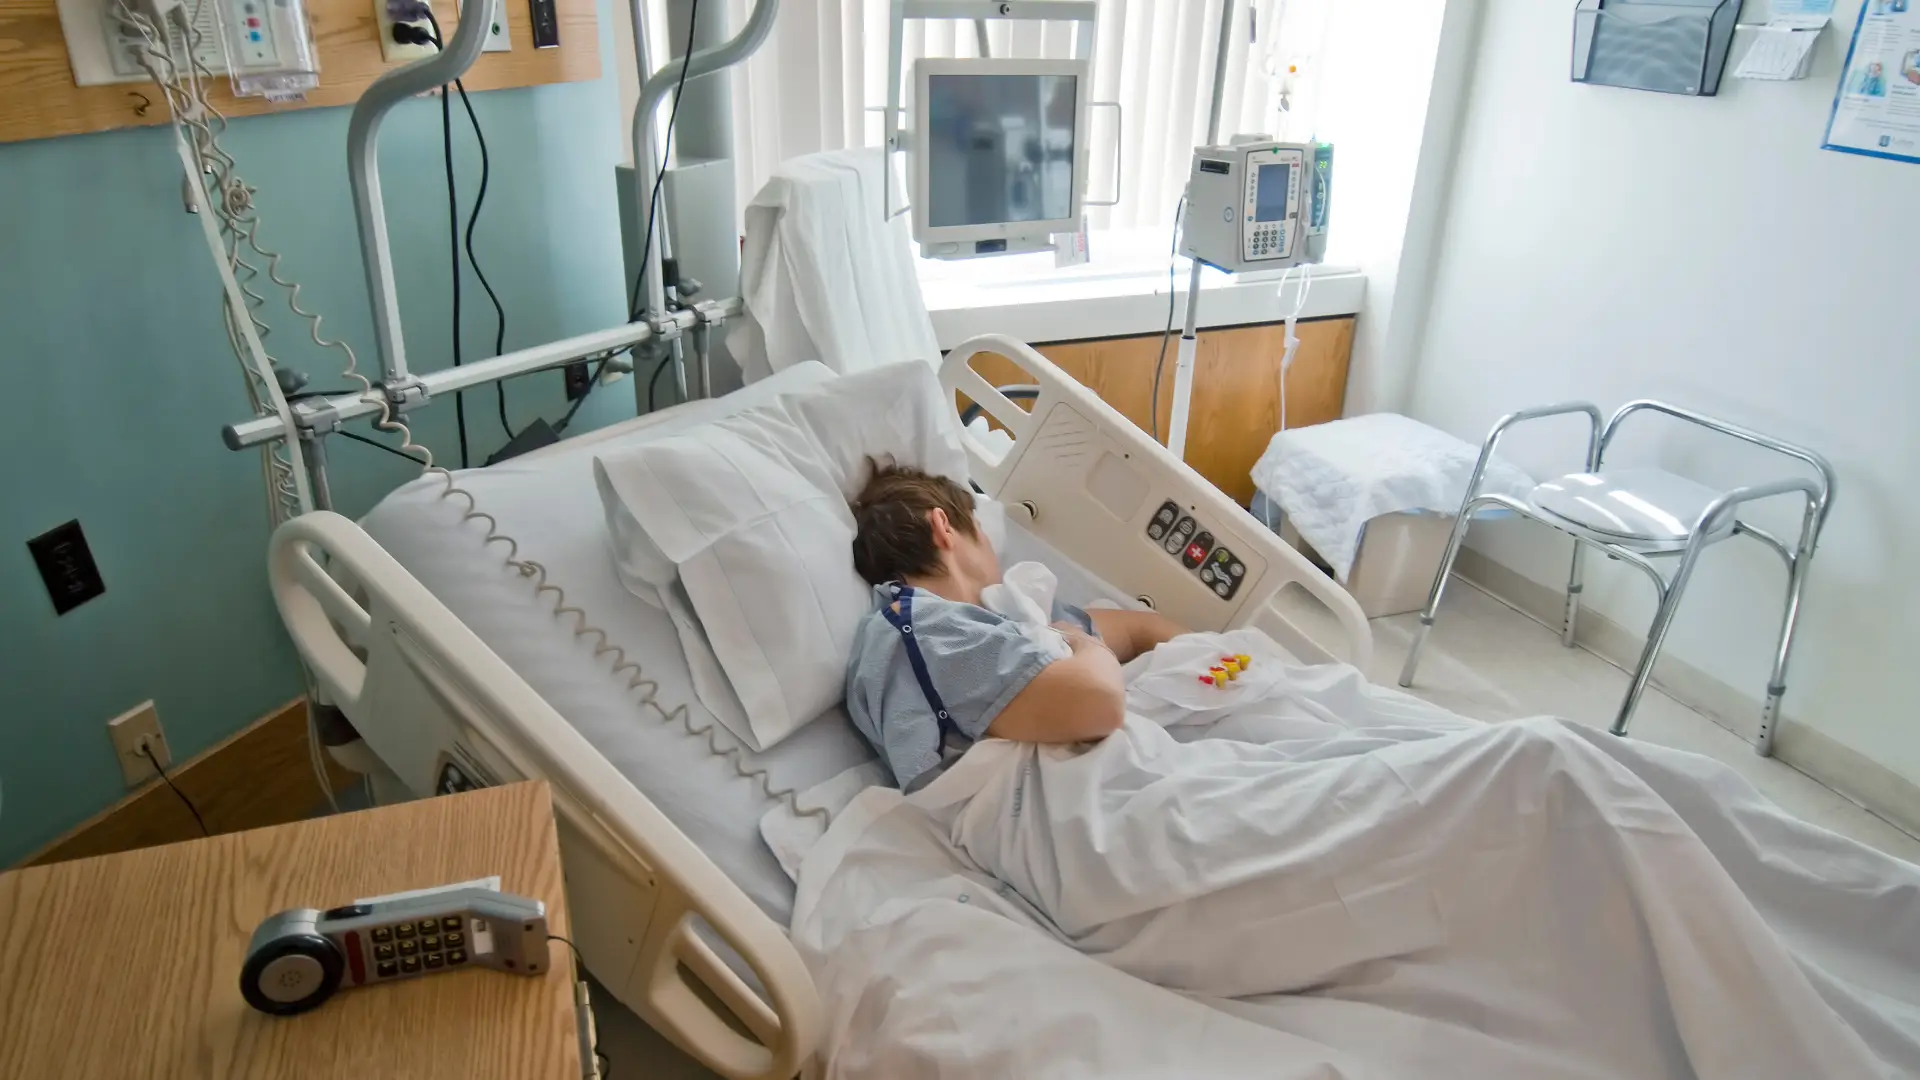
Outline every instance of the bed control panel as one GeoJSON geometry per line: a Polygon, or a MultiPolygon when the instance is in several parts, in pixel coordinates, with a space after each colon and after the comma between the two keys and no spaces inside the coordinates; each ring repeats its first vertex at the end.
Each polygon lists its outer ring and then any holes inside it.
{"type": "Polygon", "coordinates": [[[241,976],[242,995],[256,1010],[288,1016],[316,1007],[342,987],[361,986],[475,966],[537,976],[546,969],[547,923],[542,902],[482,888],[461,888],[382,900],[362,901],[324,911],[296,909],[270,916],[255,930],[241,976]]]}
{"type": "Polygon", "coordinates": [[[1246,576],[1246,566],[1230,549],[1217,543],[1214,534],[1189,514],[1184,513],[1177,502],[1168,499],[1158,510],[1148,524],[1146,531],[1147,537],[1160,545],[1167,554],[1179,559],[1185,568],[1195,573],[1201,583],[1223,600],[1232,600],[1246,576]]]}

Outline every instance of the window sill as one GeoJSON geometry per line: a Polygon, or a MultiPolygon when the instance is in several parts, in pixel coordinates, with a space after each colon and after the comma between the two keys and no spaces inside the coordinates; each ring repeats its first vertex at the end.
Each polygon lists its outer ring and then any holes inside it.
{"type": "MultiPolygon", "coordinates": [[[[1160,333],[1167,326],[1169,277],[1166,231],[1130,230],[1126,233],[1094,234],[1089,243],[1095,257],[1086,265],[1056,270],[1051,253],[949,262],[921,260],[921,285],[941,349],[983,333],[1001,333],[1032,343],[1160,333]]],[[[1291,305],[1292,288],[1284,304],[1276,292],[1283,270],[1231,275],[1209,268],[1203,272],[1199,322],[1202,328],[1278,321],[1291,305]]],[[[1352,268],[1323,265],[1312,269],[1313,283],[1303,319],[1358,313],[1365,291],[1365,276],[1352,268]]],[[[1189,270],[1188,259],[1174,259],[1173,290],[1184,297],[1189,270]]],[[[1185,318],[1182,299],[1173,301],[1175,326],[1185,318]]]]}

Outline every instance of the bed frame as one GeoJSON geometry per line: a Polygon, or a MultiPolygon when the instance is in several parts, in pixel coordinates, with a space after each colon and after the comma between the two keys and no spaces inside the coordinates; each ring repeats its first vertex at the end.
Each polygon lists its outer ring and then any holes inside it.
{"type": "MultiPolygon", "coordinates": [[[[323,697],[344,713],[380,760],[416,798],[475,785],[544,778],[552,788],[575,935],[587,966],[615,997],[689,1054],[727,1078],[785,1078],[812,1069],[823,1033],[822,1008],[807,972],[785,933],[567,722],[357,524],[336,514],[318,511],[283,524],[271,539],[270,576],[276,604],[323,697]],[[710,926],[752,967],[762,991],[746,984],[694,931],[696,917],[710,926]]],[[[1329,578],[1130,422],[1029,347],[998,335],[973,339],[950,352],[940,371],[946,391],[979,404],[1015,441],[998,459],[971,435],[966,441],[975,481],[1049,543],[1171,617],[1201,630],[1255,625],[1304,658],[1341,659],[1364,668],[1371,654],[1371,632],[1357,604],[1329,578]],[[1231,598],[1223,599],[1145,529],[1169,500],[1230,549],[1246,569],[1231,598]],[[1023,409],[993,387],[970,364],[985,353],[1003,356],[1024,369],[1039,392],[1023,409]],[[1287,600],[1296,586],[1319,604],[1287,600]]]]}

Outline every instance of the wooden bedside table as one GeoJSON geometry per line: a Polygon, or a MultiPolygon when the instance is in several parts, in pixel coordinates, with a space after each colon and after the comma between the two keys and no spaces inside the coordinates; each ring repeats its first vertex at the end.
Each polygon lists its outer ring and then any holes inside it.
{"type": "Polygon", "coordinates": [[[551,802],[545,783],[523,783],[246,832],[0,874],[0,1076],[52,1080],[134,1077],[189,1080],[252,1078],[477,1078],[577,1080],[582,1076],[569,949],[553,941],[548,974],[532,978],[476,968],[341,992],[311,1012],[281,1019],[254,1011],[240,998],[239,976],[249,937],[264,917],[292,907],[326,908],[360,898],[499,875],[503,891],[545,901],[551,934],[568,935],[568,918],[551,802]]]}

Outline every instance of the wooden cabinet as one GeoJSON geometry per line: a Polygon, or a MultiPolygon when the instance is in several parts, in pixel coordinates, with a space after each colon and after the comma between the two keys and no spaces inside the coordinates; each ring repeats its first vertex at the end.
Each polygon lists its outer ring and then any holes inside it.
{"type": "MultiPolygon", "coordinates": [[[[1246,504],[1255,492],[1249,471],[1279,427],[1279,367],[1286,332],[1282,323],[1203,330],[1199,335],[1185,458],[1194,469],[1238,502],[1246,504]]],[[[1165,435],[1171,405],[1178,330],[1167,342],[1157,399],[1154,394],[1154,376],[1163,338],[1157,335],[1035,345],[1037,350],[1142,428],[1165,435]]],[[[1345,316],[1300,322],[1297,328],[1300,344],[1285,385],[1289,427],[1307,426],[1338,418],[1342,414],[1355,319],[1345,316]]],[[[975,364],[984,376],[997,384],[1022,381],[1015,367],[985,356],[975,364]]]]}

